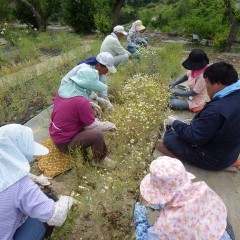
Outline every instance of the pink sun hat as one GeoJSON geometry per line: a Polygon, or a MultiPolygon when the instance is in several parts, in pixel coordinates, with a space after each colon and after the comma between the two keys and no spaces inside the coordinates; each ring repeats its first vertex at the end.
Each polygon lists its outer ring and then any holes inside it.
{"type": "Polygon", "coordinates": [[[190,181],[196,177],[194,175],[186,171],[183,165],[179,160],[165,156],[162,156],[153,161],[150,166],[150,173],[145,176],[142,181],[140,185],[140,191],[143,198],[148,202],[152,204],[163,204],[170,201],[173,198],[177,191],[184,187],[187,184],[192,182],[190,181]]]}

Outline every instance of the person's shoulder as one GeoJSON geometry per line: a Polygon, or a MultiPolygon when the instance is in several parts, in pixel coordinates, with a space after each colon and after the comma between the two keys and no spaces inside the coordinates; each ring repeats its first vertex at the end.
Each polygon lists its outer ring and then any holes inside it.
{"type": "Polygon", "coordinates": [[[106,36],[104,40],[109,40],[116,39],[110,34],[106,36]]]}

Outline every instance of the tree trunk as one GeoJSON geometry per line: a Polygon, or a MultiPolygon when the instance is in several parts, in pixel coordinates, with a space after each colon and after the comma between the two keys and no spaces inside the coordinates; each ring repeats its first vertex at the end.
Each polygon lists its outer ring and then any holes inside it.
{"type": "Polygon", "coordinates": [[[19,0],[28,7],[32,12],[35,17],[38,29],[42,31],[46,31],[46,27],[47,25],[46,20],[43,14],[42,15],[42,11],[40,5],[39,0],[34,0],[32,5],[31,3],[30,3],[26,0],[19,0]]]}
{"type": "Polygon", "coordinates": [[[224,3],[226,7],[229,19],[231,23],[231,28],[227,39],[226,42],[224,50],[225,51],[229,52],[230,51],[233,44],[237,36],[238,30],[240,24],[239,20],[235,17],[233,9],[231,4],[231,0],[223,0],[224,3]]]}
{"type": "Polygon", "coordinates": [[[238,20],[235,19],[234,22],[232,22],[231,28],[227,39],[226,42],[225,46],[224,51],[228,52],[230,51],[234,41],[236,40],[234,39],[236,39],[239,27],[240,24],[238,20]]]}
{"type": "Polygon", "coordinates": [[[121,9],[123,6],[125,2],[125,0],[121,0],[117,1],[114,7],[113,14],[113,27],[117,25],[118,24],[118,20],[121,9]]]}

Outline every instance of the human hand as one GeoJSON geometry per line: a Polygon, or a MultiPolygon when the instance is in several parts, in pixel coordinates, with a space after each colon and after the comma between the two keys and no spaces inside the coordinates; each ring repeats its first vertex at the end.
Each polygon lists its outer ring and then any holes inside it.
{"type": "Polygon", "coordinates": [[[175,120],[178,120],[178,118],[174,116],[168,116],[166,120],[167,124],[168,125],[172,125],[175,120]]]}
{"type": "Polygon", "coordinates": [[[173,88],[175,86],[175,82],[170,82],[168,86],[171,88],[173,88]]]}
{"type": "Polygon", "coordinates": [[[97,95],[94,91],[92,91],[90,97],[92,100],[96,101],[98,96],[97,95]]]}
{"type": "Polygon", "coordinates": [[[113,122],[106,121],[104,123],[103,121],[104,127],[104,129],[102,130],[107,131],[116,131],[117,129],[115,125],[116,124],[111,123],[113,122]]]}
{"type": "Polygon", "coordinates": [[[60,196],[58,201],[62,203],[61,204],[67,205],[69,210],[70,208],[71,210],[71,208],[73,205],[78,203],[79,202],[72,197],[70,196],[61,196],[63,195],[60,196]]]}
{"type": "Polygon", "coordinates": [[[49,179],[52,179],[43,175],[43,174],[39,176],[37,176],[33,174],[29,173],[29,177],[35,182],[38,183],[43,186],[47,186],[51,184],[51,181],[50,183],[49,179]]]}
{"type": "Polygon", "coordinates": [[[110,101],[108,101],[106,102],[107,110],[112,111],[114,110],[114,108],[110,101]]]}

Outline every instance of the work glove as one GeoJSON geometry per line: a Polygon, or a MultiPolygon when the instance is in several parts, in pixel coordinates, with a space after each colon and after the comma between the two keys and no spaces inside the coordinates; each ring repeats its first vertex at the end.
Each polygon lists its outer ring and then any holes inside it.
{"type": "Polygon", "coordinates": [[[50,183],[49,179],[52,179],[43,175],[43,174],[39,176],[37,176],[33,174],[29,173],[29,177],[35,182],[38,183],[43,186],[47,186],[51,184],[51,181],[50,183]]]}
{"type": "Polygon", "coordinates": [[[99,97],[98,96],[96,100],[99,101],[97,102],[106,106],[107,110],[114,110],[114,108],[110,101],[106,99],[99,97]]]}
{"type": "Polygon", "coordinates": [[[172,125],[175,120],[178,120],[178,118],[174,116],[168,116],[166,120],[167,125],[172,125]]]}
{"type": "Polygon", "coordinates": [[[116,125],[111,122],[107,121],[103,121],[105,122],[101,122],[102,127],[102,131],[116,131],[117,130],[116,125]]]}

